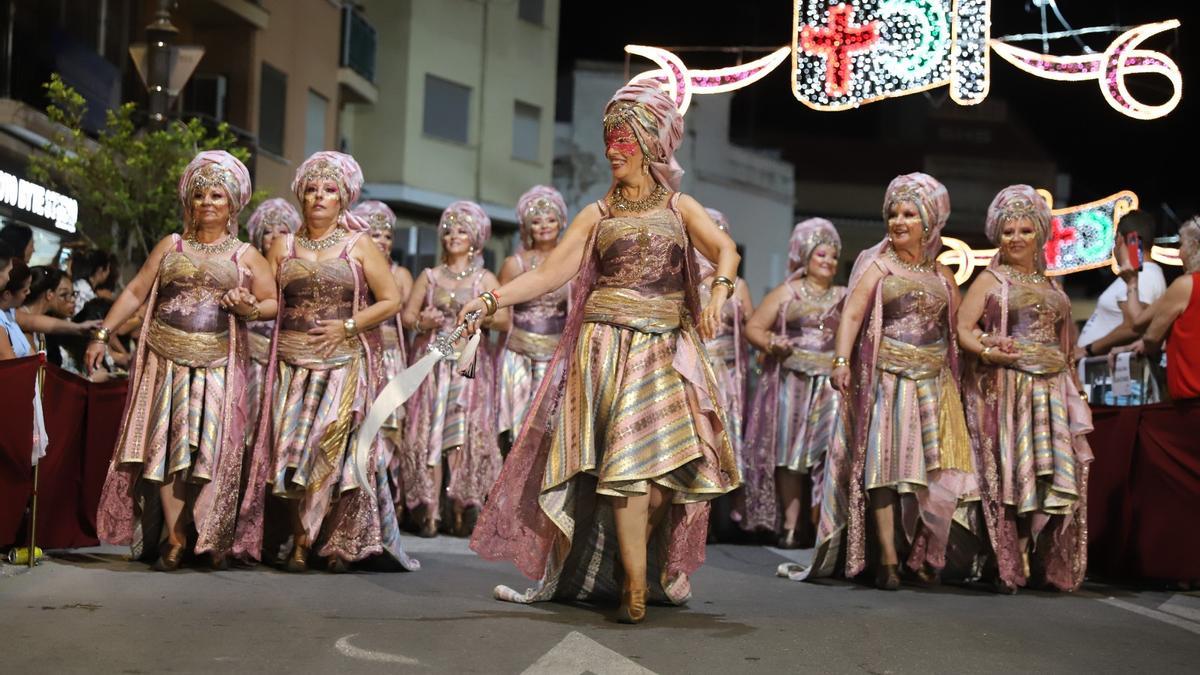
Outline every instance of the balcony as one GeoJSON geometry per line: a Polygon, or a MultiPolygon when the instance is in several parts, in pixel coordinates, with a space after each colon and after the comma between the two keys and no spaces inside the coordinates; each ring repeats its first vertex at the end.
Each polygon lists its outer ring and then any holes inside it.
{"type": "Polygon", "coordinates": [[[375,29],[361,12],[351,5],[344,5],[342,11],[341,26],[342,30],[338,77],[338,81],[346,102],[353,103],[374,103],[378,97],[378,90],[374,83],[375,76],[376,46],[377,37],[375,29]]]}
{"type": "Polygon", "coordinates": [[[268,29],[270,13],[255,0],[207,0],[207,4],[199,3],[180,3],[174,13],[182,18],[189,18],[199,25],[244,25],[260,30],[268,29]]]}

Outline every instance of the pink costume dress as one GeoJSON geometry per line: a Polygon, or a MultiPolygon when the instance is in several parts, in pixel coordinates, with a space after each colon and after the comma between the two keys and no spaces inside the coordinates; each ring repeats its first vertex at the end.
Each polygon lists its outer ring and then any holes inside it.
{"type": "Polygon", "coordinates": [[[235,522],[239,501],[245,443],[248,348],[245,327],[218,305],[225,292],[248,283],[249,273],[238,263],[250,244],[239,244],[231,253],[208,256],[188,250],[181,236],[174,235],[174,247],[164,255],[148,299],[130,383],[126,411],[100,501],[97,523],[99,538],[110,543],[128,544],[147,553],[157,550],[161,525],[157,486],[179,473],[184,480],[200,487],[191,512],[198,536],[195,553],[228,554],[235,546],[235,522]]]}
{"type": "Polygon", "coordinates": [[[269,362],[271,341],[274,330],[274,320],[247,322],[249,351],[251,359],[248,367],[247,386],[247,447],[253,446],[253,437],[256,430],[262,403],[262,391],[265,378],[265,370],[269,362]]]}
{"type": "Polygon", "coordinates": [[[509,560],[538,585],[522,593],[502,585],[494,591],[499,599],[517,602],[618,596],[620,589],[620,562],[610,497],[647,493],[650,481],[673,491],[673,506],[649,543],[647,563],[651,597],[681,604],[691,595],[688,577],[703,561],[708,521],[708,501],[737,487],[741,481],[719,401],[716,379],[694,327],[699,312],[692,247],[677,209],[677,192],[666,207],[640,215],[610,216],[605,203],[599,203],[603,217],[590,235],[573,288],[572,308],[564,333],[524,426],[479,519],[470,545],[484,558],[509,560]]]}
{"type": "MultiPolygon", "coordinates": [[[[497,440],[495,394],[495,357],[484,339],[479,345],[474,378],[466,378],[458,372],[460,365],[455,355],[441,361],[408,402],[408,419],[401,461],[401,474],[405,488],[404,501],[409,510],[421,507],[440,509],[440,487],[432,483],[432,469],[447,460],[449,470],[445,494],[450,501],[466,508],[481,506],[499,471],[502,460],[497,440]]],[[[438,335],[450,334],[455,329],[458,314],[464,304],[480,294],[484,270],[478,270],[467,284],[457,287],[448,285],[436,268],[426,270],[427,288],[424,307],[435,307],[443,313],[443,324],[436,329],[438,335]]],[[[412,356],[423,355],[434,336],[434,332],[419,334],[413,344],[412,356]]]]}
{"type": "MultiPolygon", "coordinates": [[[[390,381],[406,368],[408,361],[403,328],[400,313],[383,323],[379,326],[382,341],[383,385],[390,381]]],[[[400,472],[400,459],[403,446],[403,423],[405,416],[405,409],[402,405],[383,424],[382,433],[388,446],[388,470],[397,507],[403,507],[403,487],[400,472]]],[[[390,269],[394,272],[398,266],[393,263],[390,269]]]]}
{"type": "Polygon", "coordinates": [[[419,566],[402,551],[387,471],[387,451],[380,437],[370,447],[369,457],[355,457],[357,430],[383,380],[380,330],[369,330],[342,342],[328,359],[316,353],[308,332],[322,320],[344,320],[372,302],[361,265],[349,255],[363,233],[352,233],[338,257],[320,261],[305,260],[296,256],[295,235],[287,235],[287,256],[280,261],[277,276],[280,304],[263,398],[271,404],[261,417],[248,495],[242,509],[238,528],[257,535],[245,552],[257,560],[261,546],[265,483],[276,497],[298,501],[301,521],[318,555],[354,561],[385,552],[408,570],[419,566]]]}
{"type": "MultiPolygon", "coordinates": [[[[898,552],[909,551],[908,564],[913,570],[927,566],[938,571],[946,566],[946,555],[955,521],[976,538],[981,531],[977,510],[968,505],[978,499],[976,475],[957,382],[958,349],[953,336],[957,310],[948,280],[935,271],[910,271],[882,255],[873,262],[884,274],[873,290],[873,298],[851,361],[852,396],[847,399],[843,416],[852,464],[849,483],[848,532],[846,578],[856,577],[866,566],[866,524],[870,516],[868,491],[879,487],[895,490],[900,496],[899,526],[895,539],[898,552]]],[[[955,550],[968,550],[977,540],[969,536],[955,550]]]]}
{"type": "Polygon", "coordinates": [[[1012,367],[997,367],[975,362],[964,377],[964,396],[978,463],[985,518],[1001,581],[1014,588],[1026,585],[1018,542],[1017,515],[1032,518],[1034,569],[1044,569],[1046,581],[1061,590],[1076,590],[1083,581],[1087,557],[1087,474],[1092,455],[1085,436],[1092,428],[1090,410],[1078,392],[1069,366],[1071,309],[1069,300],[1056,283],[1027,284],[1012,279],[1000,265],[988,269],[1000,283],[988,293],[979,327],[990,335],[1012,337],[1021,356],[1012,367]]]}
{"type": "MultiPolygon", "coordinates": [[[[733,446],[740,473],[745,476],[745,465],[743,455],[743,425],[745,413],[746,387],[746,375],[748,352],[743,336],[745,311],[737,294],[731,294],[722,308],[721,325],[716,337],[703,343],[716,377],[722,404],[728,417],[727,424],[729,439],[733,446]]],[[[711,284],[700,283],[697,290],[701,307],[706,306],[711,298],[711,284]]],[[[736,284],[745,283],[739,279],[736,284]]]]}
{"type": "MultiPolygon", "coordinates": [[[[570,284],[528,302],[512,307],[513,326],[508,335],[500,366],[499,415],[499,432],[511,431],[515,434],[519,431],[556,348],[567,319],[570,284]]],[[[527,272],[525,259],[518,254],[515,258],[521,267],[521,273],[527,272]]]]}

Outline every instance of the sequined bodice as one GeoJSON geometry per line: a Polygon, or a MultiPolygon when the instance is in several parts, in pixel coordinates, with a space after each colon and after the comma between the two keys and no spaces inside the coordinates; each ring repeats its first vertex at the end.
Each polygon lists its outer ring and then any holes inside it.
{"type": "MultiPolygon", "coordinates": [[[[1036,286],[1014,283],[1009,286],[1007,330],[1009,336],[1019,341],[1048,345],[1058,345],[1064,322],[1070,318],[1070,302],[1057,290],[1047,284],[1036,286]]],[[[999,333],[1000,295],[1001,288],[998,286],[988,293],[983,322],[984,331],[999,333]]]]}
{"type": "Polygon", "coordinates": [[[158,296],[154,316],[159,321],[171,327],[190,333],[225,333],[228,329],[228,313],[220,307],[220,298],[238,285],[239,275],[236,263],[228,257],[214,258],[194,257],[187,252],[171,251],[165,255],[160,265],[158,296]]]}
{"type": "Polygon", "coordinates": [[[513,316],[513,325],[522,330],[543,335],[556,335],[561,334],[565,326],[568,310],[568,300],[570,292],[569,284],[554,291],[545,294],[531,301],[517,305],[512,308],[513,316]]]}
{"type": "Polygon", "coordinates": [[[606,218],[598,224],[596,247],[598,277],[595,283],[595,288],[617,288],[634,290],[645,295],[661,295],[684,291],[685,280],[684,267],[686,244],[682,227],[673,213],[666,209],[660,209],[643,216],[625,216],[606,218]]]}
{"type": "Polygon", "coordinates": [[[883,278],[882,311],[883,334],[898,341],[917,346],[929,345],[947,339],[948,327],[946,317],[946,310],[949,300],[943,278],[934,272],[910,277],[891,273],[883,278]]]}
{"type": "Polygon", "coordinates": [[[794,348],[815,352],[832,352],[834,348],[834,340],[840,319],[841,301],[847,290],[843,287],[832,287],[826,296],[808,297],[802,292],[794,293],[792,299],[786,303],[784,321],[786,335],[794,348]]]}
{"type": "Polygon", "coordinates": [[[313,261],[292,257],[284,260],[280,266],[279,275],[282,291],[283,308],[281,314],[282,321],[281,330],[306,331],[317,326],[320,320],[343,320],[351,317],[354,311],[356,280],[356,271],[347,259],[337,258],[319,261],[313,261]]]}
{"type": "Polygon", "coordinates": [[[477,272],[473,279],[458,286],[452,286],[435,271],[430,287],[430,292],[432,300],[431,306],[439,310],[443,317],[442,325],[438,327],[438,332],[443,333],[451,332],[455,329],[457,317],[464,305],[479,294],[479,279],[482,274],[477,272]]]}

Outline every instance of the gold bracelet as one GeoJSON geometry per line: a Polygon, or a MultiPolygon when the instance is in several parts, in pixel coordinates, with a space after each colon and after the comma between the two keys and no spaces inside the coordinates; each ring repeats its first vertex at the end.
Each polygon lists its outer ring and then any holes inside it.
{"type": "Polygon", "coordinates": [[[711,289],[714,290],[716,286],[721,285],[725,286],[731,295],[735,289],[735,285],[733,281],[727,277],[720,275],[714,278],[711,285],[711,289]]]}
{"type": "Polygon", "coordinates": [[[485,304],[486,314],[488,316],[493,316],[498,310],[498,302],[493,293],[489,291],[482,292],[479,297],[481,301],[485,304]]]}
{"type": "Polygon", "coordinates": [[[260,313],[260,309],[257,303],[252,306],[251,313],[244,317],[244,321],[249,322],[255,321],[259,319],[260,313]]]}
{"type": "Polygon", "coordinates": [[[848,367],[849,361],[847,357],[839,356],[835,356],[832,361],[832,368],[844,367],[842,366],[848,367]]]}
{"type": "Polygon", "coordinates": [[[986,346],[980,353],[980,360],[986,364],[990,364],[991,360],[989,356],[989,352],[994,348],[990,346],[986,346]]]}
{"type": "Polygon", "coordinates": [[[107,343],[111,334],[110,330],[101,326],[102,327],[97,328],[92,331],[91,340],[93,342],[107,343]]]}
{"type": "Polygon", "coordinates": [[[346,337],[354,337],[357,333],[357,328],[356,321],[352,318],[348,318],[343,321],[343,327],[346,337]]]}

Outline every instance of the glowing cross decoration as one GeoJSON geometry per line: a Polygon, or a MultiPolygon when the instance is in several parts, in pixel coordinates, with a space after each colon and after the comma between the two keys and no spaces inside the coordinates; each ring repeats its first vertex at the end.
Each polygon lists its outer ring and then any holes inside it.
{"type": "MultiPolygon", "coordinates": [[[[1137,119],[1158,119],[1172,112],[1181,100],[1182,78],[1177,64],[1165,53],[1139,48],[1144,41],[1158,34],[1181,27],[1178,20],[1170,20],[1133,27],[1117,37],[1104,52],[1061,56],[1034,52],[991,37],[991,0],[794,0],[792,43],[749,63],[711,70],[691,70],[677,55],[657,47],[628,45],[625,52],[650,59],[659,67],[636,75],[631,80],[656,79],[674,98],[680,110],[686,112],[693,95],[728,92],[758,81],[785,61],[791,62],[793,96],[808,107],[824,111],[837,111],[946,86],[953,101],[963,106],[983,102],[990,89],[989,55],[992,50],[1015,67],[1037,77],[1065,82],[1097,81],[1104,99],[1118,112],[1137,119]],[[1156,104],[1143,103],[1129,90],[1126,80],[1132,76],[1165,78],[1171,92],[1166,101],[1156,104]]],[[[1020,41],[1030,36],[1010,36],[1007,40],[1020,41]]],[[[1099,32],[1103,28],[1065,33],[1099,32]]],[[[1045,43],[1051,37],[1042,27],[1045,43]]]]}
{"type": "Polygon", "coordinates": [[[847,4],[839,4],[829,9],[829,26],[822,28],[807,25],[800,28],[799,45],[804,53],[817,55],[824,58],[826,65],[825,89],[829,97],[846,96],[849,92],[852,75],[851,56],[855,53],[866,51],[879,40],[878,22],[872,22],[862,25],[851,25],[855,8],[847,4]]]}

